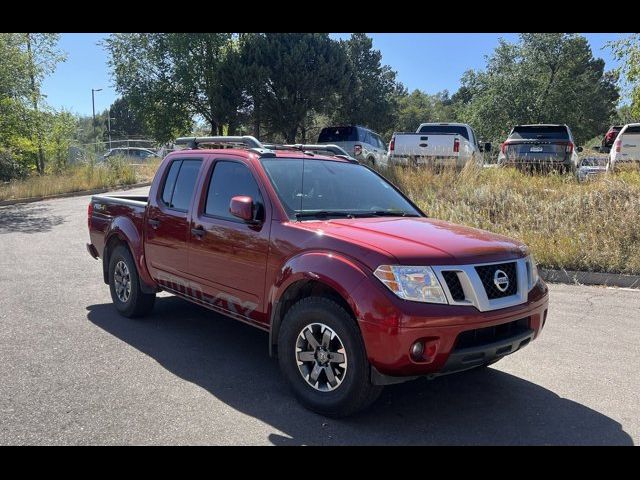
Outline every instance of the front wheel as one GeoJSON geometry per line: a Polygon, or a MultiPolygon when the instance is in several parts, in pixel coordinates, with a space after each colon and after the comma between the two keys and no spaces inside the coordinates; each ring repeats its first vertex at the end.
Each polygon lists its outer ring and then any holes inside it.
{"type": "Polygon", "coordinates": [[[332,417],[342,417],[352,414],[365,408],[375,401],[383,389],[370,383],[370,365],[367,358],[361,334],[354,320],[340,305],[329,299],[321,297],[309,297],[296,302],[285,315],[278,339],[278,356],[281,369],[295,395],[304,406],[318,413],[332,417]]]}
{"type": "Polygon", "coordinates": [[[145,293],[141,290],[139,278],[136,266],[132,256],[128,249],[125,246],[121,245],[115,249],[110,258],[109,265],[109,283],[112,300],[117,310],[125,317],[137,317],[145,315],[151,311],[155,302],[155,294],[149,294],[145,293]]]}

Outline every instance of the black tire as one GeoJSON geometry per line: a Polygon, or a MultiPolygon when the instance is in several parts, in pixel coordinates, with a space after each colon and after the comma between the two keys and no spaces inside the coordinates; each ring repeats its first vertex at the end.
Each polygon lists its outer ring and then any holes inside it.
{"type": "Polygon", "coordinates": [[[365,162],[366,165],[372,168],[375,167],[375,159],[372,157],[368,157],[365,162]]]}
{"type": "Polygon", "coordinates": [[[121,315],[131,318],[144,316],[152,310],[155,302],[155,293],[147,294],[141,290],[139,277],[135,263],[131,254],[127,247],[123,245],[119,245],[110,256],[109,267],[109,283],[112,300],[116,308],[121,315]],[[130,292],[125,301],[120,298],[116,292],[115,270],[120,261],[125,263],[129,274],[130,292]]]}
{"type": "Polygon", "coordinates": [[[291,307],[285,316],[278,337],[278,357],[281,370],[298,400],[308,409],[329,417],[344,417],[366,408],[376,400],[384,388],[370,383],[370,368],[361,334],[355,320],[339,305],[330,299],[321,297],[309,297],[301,300],[291,307]],[[309,384],[299,370],[296,355],[296,344],[299,335],[305,327],[314,323],[320,323],[326,325],[336,333],[344,347],[347,359],[347,366],[341,383],[333,391],[319,391],[309,384]]]}

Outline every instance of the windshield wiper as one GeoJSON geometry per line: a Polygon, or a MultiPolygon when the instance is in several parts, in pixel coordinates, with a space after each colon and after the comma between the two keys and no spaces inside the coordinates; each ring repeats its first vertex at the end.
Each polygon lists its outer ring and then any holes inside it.
{"type": "Polygon", "coordinates": [[[321,210],[319,211],[303,211],[295,212],[294,214],[297,219],[301,218],[312,217],[328,217],[333,216],[337,217],[354,218],[354,213],[350,212],[342,211],[335,211],[321,210]]]}
{"type": "Polygon", "coordinates": [[[411,217],[419,217],[419,215],[397,210],[379,210],[375,211],[369,212],[370,214],[378,216],[388,216],[411,217]]]}

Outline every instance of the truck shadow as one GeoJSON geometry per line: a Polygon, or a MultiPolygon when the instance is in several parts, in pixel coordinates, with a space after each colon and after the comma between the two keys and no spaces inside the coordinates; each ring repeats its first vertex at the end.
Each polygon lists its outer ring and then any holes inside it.
{"type": "Polygon", "coordinates": [[[269,440],[274,444],[403,444],[596,444],[633,445],[632,440],[613,419],[576,402],[562,398],[541,386],[493,368],[438,378],[432,381],[420,380],[387,387],[377,402],[368,410],[350,418],[337,420],[326,418],[308,411],[296,402],[280,374],[277,361],[267,356],[267,334],[174,297],[159,297],[151,317],[141,320],[129,320],[118,315],[110,303],[88,306],[88,318],[91,322],[152,358],[172,373],[207,390],[218,399],[237,410],[265,422],[284,434],[271,434],[269,440]]]}
{"type": "Polygon", "coordinates": [[[54,227],[64,222],[63,216],[52,215],[49,207],[35,204],[18,204],[16,205],[0,207],[0,234],[12,233],[16,232],[21,233],[37,233],[48,232],[54,227]]]}

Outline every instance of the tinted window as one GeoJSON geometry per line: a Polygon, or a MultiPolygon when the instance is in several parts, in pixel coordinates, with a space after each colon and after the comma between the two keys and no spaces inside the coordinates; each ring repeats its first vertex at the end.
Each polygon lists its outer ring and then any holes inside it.
{"type": "Polygon", "coordinates": [[[364,166],[357,164],[343,162],[316,160],[289,159],[280,158],[261,160],[280,199],[291,217],[298,213],[319,211],[344,212],[352,212],[357,215],[376,216],[376,212],[398,212],[413,215],[420,215],[388,182],[364,166]]]}
{"type": "Polygon", "coordinates": [[[640,126],[629,126],[624,133],[625,134],[636,134],[640,133],[640,126]]]}
{"type": "Polygon", "coordinates": [[[168,206],[170,205],[173,192],[175,186],[175,182],[182,162],[181,160],[177,160],[172,162],[169,171],[165,180],[162,196],[162,201],[168,206]]]}
{"type": "Polygon", "coordinates": [[[357,128],[349,126],[347,127],[328,127],[321,130],[318,141],[320,143],[331,143],[335,142],[356,141],[358,140],[357,135],[357,128]]]}
{"type": "Polygon", "coordinates": [[[420,128],[419,133],[429,134],[436,135],[447,135],[445,134],[453,135],[457,134],[462,136],[466,139],[469,140],[467,129],[466,127],[457,125],[428,125],[420,128]]]}
{"type": "Polygon", "coordinates": [[[248,196],[252,197],[255,205],[262,205],[262,198],[257,184],[253,176],[247,167],[241,163],[225,161],[218,161],[215,166],[210,183],[205,210],[205,214],[228,218],[234,218],[229,211],[230,199],[235,196],[248,196]]]}
{"type": "Polygon", "coordinates": [[[513,131],[509,137],[515,139],[558,139],[569,140],[569,136],[567,128],[564,126],[549,126],[542,125],[538,126],[518,126],[514,127],[513,131]]]}
{"type": "Polygon", "coordinates": [[[183,160],[176,180],[171,202],[169,206],[176,209],[187,211],[189,207],[202,160],[183,160]]]}

